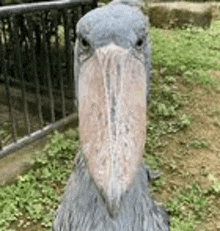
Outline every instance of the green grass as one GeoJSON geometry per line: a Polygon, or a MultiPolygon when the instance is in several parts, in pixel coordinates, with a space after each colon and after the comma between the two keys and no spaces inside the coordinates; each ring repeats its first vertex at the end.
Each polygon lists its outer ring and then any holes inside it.
{"type": "Polygon", "coordinates": [[[208,142],[206,140],[202,139],[196,139],[192,140],[189,144],[189,146],[197,149],[206,148],[210,147],[209,146],[208,142]]]}
{"type": "Polygon", "coordinates": [[[79,145],[78,136],[77,132],[73,130],[70,130],[63,134],[56,132],[50,136],[50,140],[42,153],[36,156],[33,160],[33,169],[23,176],[21,176],[15,184],[0,187],[0,231],[9,230],[8,226],[18,219],[24,216],[28,220],[41,223],[43,227],[48,228],[51,226],[54,211],[59,202],[58,195],[64,191],[57,190],[61,186],[64,188],[67,178],[72,171],[72,160],[78,149],[79,145]]]}
{"type": "Polygon", "coordinates": [[[172,215],[173,222],[172,223],[171,230],[175,231],[179,230],[184,231],[194,230],[195,225],[196,223],[200,223],[206,216],[206,211],[207,199],[204,192],[202,191],[198,185],[192,185],[191,189],[185,190],[179,190],[174,197],[167,202],[166,206],[172,215]]]}
{"type": "Polygon", "coordinates": [[[211,28],[207,30],[193,28],[189,28],[186,30],[179,30],[179,29],[172,31],[171,35],[166,36],[166,32],[161,31],[160,29],[152,28],[151,32],[153,48],[152,52],[153,60],[153,66],[157,68],[163,68],[164,75],[182,75],[188,80],[200,83],[204,85],[208,85],[215,86],[216,84],[215,80],[210,79],[206,71],[210,69],[216,70],[220,70],[220,54],[219,50],[220,48],[219,43],[220,35],[219,31],[220,27],[220,22],[213,22],[211,28]]]}
{"type": "MultiPolygon", "coordinates": [[[[220,35],[219,31],[220,27],[220,22],[214,22],[209,30],[206,31],[193,28],[189,28],[186,30],[178,30],[170,31],[169,35],[163,35],[166,33],[159,29],[151,28],[153,67],[152,99],[150,108],[149,119],[147,130],[147,136],[146,151],[144,154],[144,159],[152,169],[157,170],[161,167],[166,165],[172,171],[177,170],[177,163],[175,158],[164,158],[163,151],[157,151],[168,144],[161,142],[161,136],[168,136],[187,129],[191,124],[191,118],[181,110],[187,97],[191,97],[179,93],[175,88],[176,76],[179,76],[189,82],[193,82],[199,84],[204,87],[209,87],[214,88],[218,86],[216,80],[210,78],[207,72],[209,69],[216,70],[220,70],[220,48],[219,43],[220,35]]],[[[178,190],[174,196],[167,202],[166,207],[171,214],[172,220],[171,231],[182,231],[195,230],[197,225],[205,220],[207,213],[207,206],[210,196],[214,194],[219,194],[220,184],[214,176],[209,175],[209,179],[213,182],[207,191],[203,190],[196,184],[187,190],[178,190]]],[[[206,140],[200,139],[194,139],[189,143],[189,147],[198,149],[205,148],[209,148],[209,144],[206,140]]],[[[162,186],[166,184],[166,176],[162,176],[162,179],[153,183],[153,191],[157,191],[162,186]]]]}
{"type": "MultiPolygon", "coordinates": [[[[161,141],[161,137],[165,136],[174,135],[179,132],[188,129],[191,125],[191,118],[182,109],[186,100],[192,96],[184,95],[175,88],[178,76],[188,81],[194,82],[206,87],[215,87],[217,83],[207,75],[207,70],[211,69],[216,70],[220,70],[220,54],[219,49],[220,31],[220,22],[214,22],[211,29],[206,31],[193,28],[189,28],[186,30],[177,30],[171,31],[169,36],[164,36],[163,31],[159,29],[151,28],[152,52],[152,61],[153,65],[152,78],[152,94],[151,103],[149,107],[147,132],[146,149],[144,153],[144,160],[153,170],[160,171],[159,169],[165,165],[170,166],[171,170],[175,170],[177,161],[173,158],[169,159],[164,158],[163,148],[168,144],[161,141]]],[[[72,161],[79,147],[78,134],[75,130],[70,130],[62,134],[56,132],[52,134],[48,143],[44,150],[33,161],[33,169],[23,176],[14,184],[0,187],[0,230],[4,231],[9,230],[10,225],[19,220],[19,223],[30,221],[39,223],[46,229],[50,228],[54,211],[59,202],[59,197],[63,192],[66,181],[72,170],[72,161]]],[[[166,204],[172,218],[172,231],[190,231],[195,229],[197,223],[201,222],[205,219],[207,202],[209,195],[220,194],[220,184],[212,174],[209,178],[212,184],[206,193],[196,184],[192,185],[188,190],[178,190],[166,204]]],[[[204,140],[196,139],[189,144],[190,147],[201,148],[207,147],[208,143],[204,140]]],[[[166,176],[161,176],[161,178],[153,183],[153,191],[157,190],[166,183],[166,176]]]]}

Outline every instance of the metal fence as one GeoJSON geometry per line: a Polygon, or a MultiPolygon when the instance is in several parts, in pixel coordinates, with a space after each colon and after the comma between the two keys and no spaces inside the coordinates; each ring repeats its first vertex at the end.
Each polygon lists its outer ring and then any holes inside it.
{"type": "Polygon", "coordinates": [[[0,7],[0,158],[18,149],[47,134],[61,125],[66,124],[73,120],[77,117],[76,112],[74,93],[73,58],[73,50],[75,38],[75,26],[80,17],[96,6],[96,0],[76,0],[72,1],[67,1],[34,3],[0,7]]]}

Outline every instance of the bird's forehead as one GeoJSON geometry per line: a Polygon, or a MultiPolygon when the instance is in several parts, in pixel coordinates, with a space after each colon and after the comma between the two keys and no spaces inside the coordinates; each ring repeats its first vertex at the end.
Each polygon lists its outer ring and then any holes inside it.
{"type": "Polygon", "coordinates": [[[100,39],[106,39],[111,36],[119,36],[132,39],[132,37],[136,37],[138,33],[139,34],[145,33],[146,27],[146,23],[140,15],[134,10],[130,7],[125,5],[120,4],[118,5],[113,5],[97,9],[90,12],[83,17],[78,23],[77,28],[77,32],[85,36],[88,36],[90,40],[94,40],[96,41],[100,39]]]}

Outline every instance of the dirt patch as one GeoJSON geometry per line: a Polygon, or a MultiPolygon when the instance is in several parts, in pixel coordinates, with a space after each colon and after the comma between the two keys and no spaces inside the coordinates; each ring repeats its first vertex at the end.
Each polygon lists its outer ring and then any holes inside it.
{"type": "MultiPolygon", "coordinates": [[[[212,182],[208,178],[208,174],[213,174],[220,183],[220,90],[209,89],[192,83],[188,83],[180,77],[177,77],[177,90],[183,94],[190,95],[189,99],[185,101],[182,111],[191,118],[191,124],[188,129],[179,133],[160,138],[163,142],[167,142],[168,144],[163,150],[166,164],[164,166],[164,173],[166,177],[166,186],[161,188],[161,189],[156,195],[164,202],[173,197],[178,189],[187,189],[194,183],[199,184],[201,188],[205,190],[209,188],[212,182]]],[[[220,196],[217,195],[208,202],[207,212],[208,216],[204,223],[198,226],[196,230],[216,231],[220,226],[220,196]]],[[[210,75],[215,79],[219,77],[219,72],[209,71],[210,75]]]]}
{"type": "Polygon", "coordinates": [[[45,231],[45,228],[42,227],[41,224],[37,223],[33,223],[32,221],[28,221],[27,219],[22,217],[23,218],[19,218],[19,220],[14,223],[10,228],[17,231],[45,231]],[[25,226],[22,225],[25,224],[25,226]]]}

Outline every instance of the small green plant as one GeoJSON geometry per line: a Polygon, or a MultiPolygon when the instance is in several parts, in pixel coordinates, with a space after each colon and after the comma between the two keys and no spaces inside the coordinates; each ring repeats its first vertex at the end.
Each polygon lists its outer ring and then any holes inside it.
{"type": "Polygon", "coordinates": [[[191,125],[191,120],[187,115],[183,114],[179,119],[177,123],[177,127],[181,130],[183,130],[187,128],[191,125]]]}
{"type": "Polygon", "coordinates": [[[158,88],[154,87],[154,85],[153,84],[153,89],[156,94],[155,95],[156,97],[152,100],[150,109],[152,113],[154,113],[155,116],[167,118],[171,118],[176,116],[177,112],[180,107],[180,99],[181,97],[177,94],[175,90],[167,84],[165,83],[169,80],[166,79],[162,81],[161,80],[160,87],[158,88]]]}
{"type": "Polygon", "coordinates": [[[212,181],[212,184],[210,188],[210,192],[219,194],[220,196],[220,183],[217,179],[213,174],[209,174],[208,177],[209,180],[212,181]]]}
{"type": "Polygon", "coordinates": [[[163,154],[159,153],[148,153],[145,151],[143,155],[144,160],[146,164],[150,167],[150,169],[154,170],[158,170],[159,166],[161,166],[163,163],[163,154]]]}
{"type": "Polygon", "coordinates": [[[155,106],[155,114],[159,116],[168,117],[172,117],[176,115],[176,110],[174,105],[170,105],[169,103],[166,104],[162,102],[160,103],[161,102],[157,102],[157,104],[155,106]]]}
{"type": "Polygon", "coordinates": [[[188,70],[183,73],[183,76],[189,81],[199,83],[205,86],[215,86],[217,85],[217,81],[213,79],[211,79],[206,71],[199,69],[201,70],[188,70]]]}
{"type": "Polygon", "coordinates": [[[167,208],[171,214],[173,220],[172,225],[172,229],[170,230],[194,230],[195,224],[197,222],[201,222],[206,216],[206,207],[207,201],[206,197],[204,193],[198,185],[194,184],[193,184],[191,188],[187,190],[179,190],[179,192],[171,199],[167,202],[167,208]]]}
{"type": "Polygon", "coordinates": [[[209,146],[208,142],[203,139],[195,139],[189,143],[189,146],[197,149],[205,148],[209,148],[209,146]]]}
{"type": "Polygon", "coordinates": [[[181,219],[177,217],[173,217],[172,220],[172,222],[171,231],[190,231],[188,230],[192,231],[194,228],[194,220],[192,216],[192,213],[190,213],[187,219],[183,220],[181,220],[181,219]]]}

